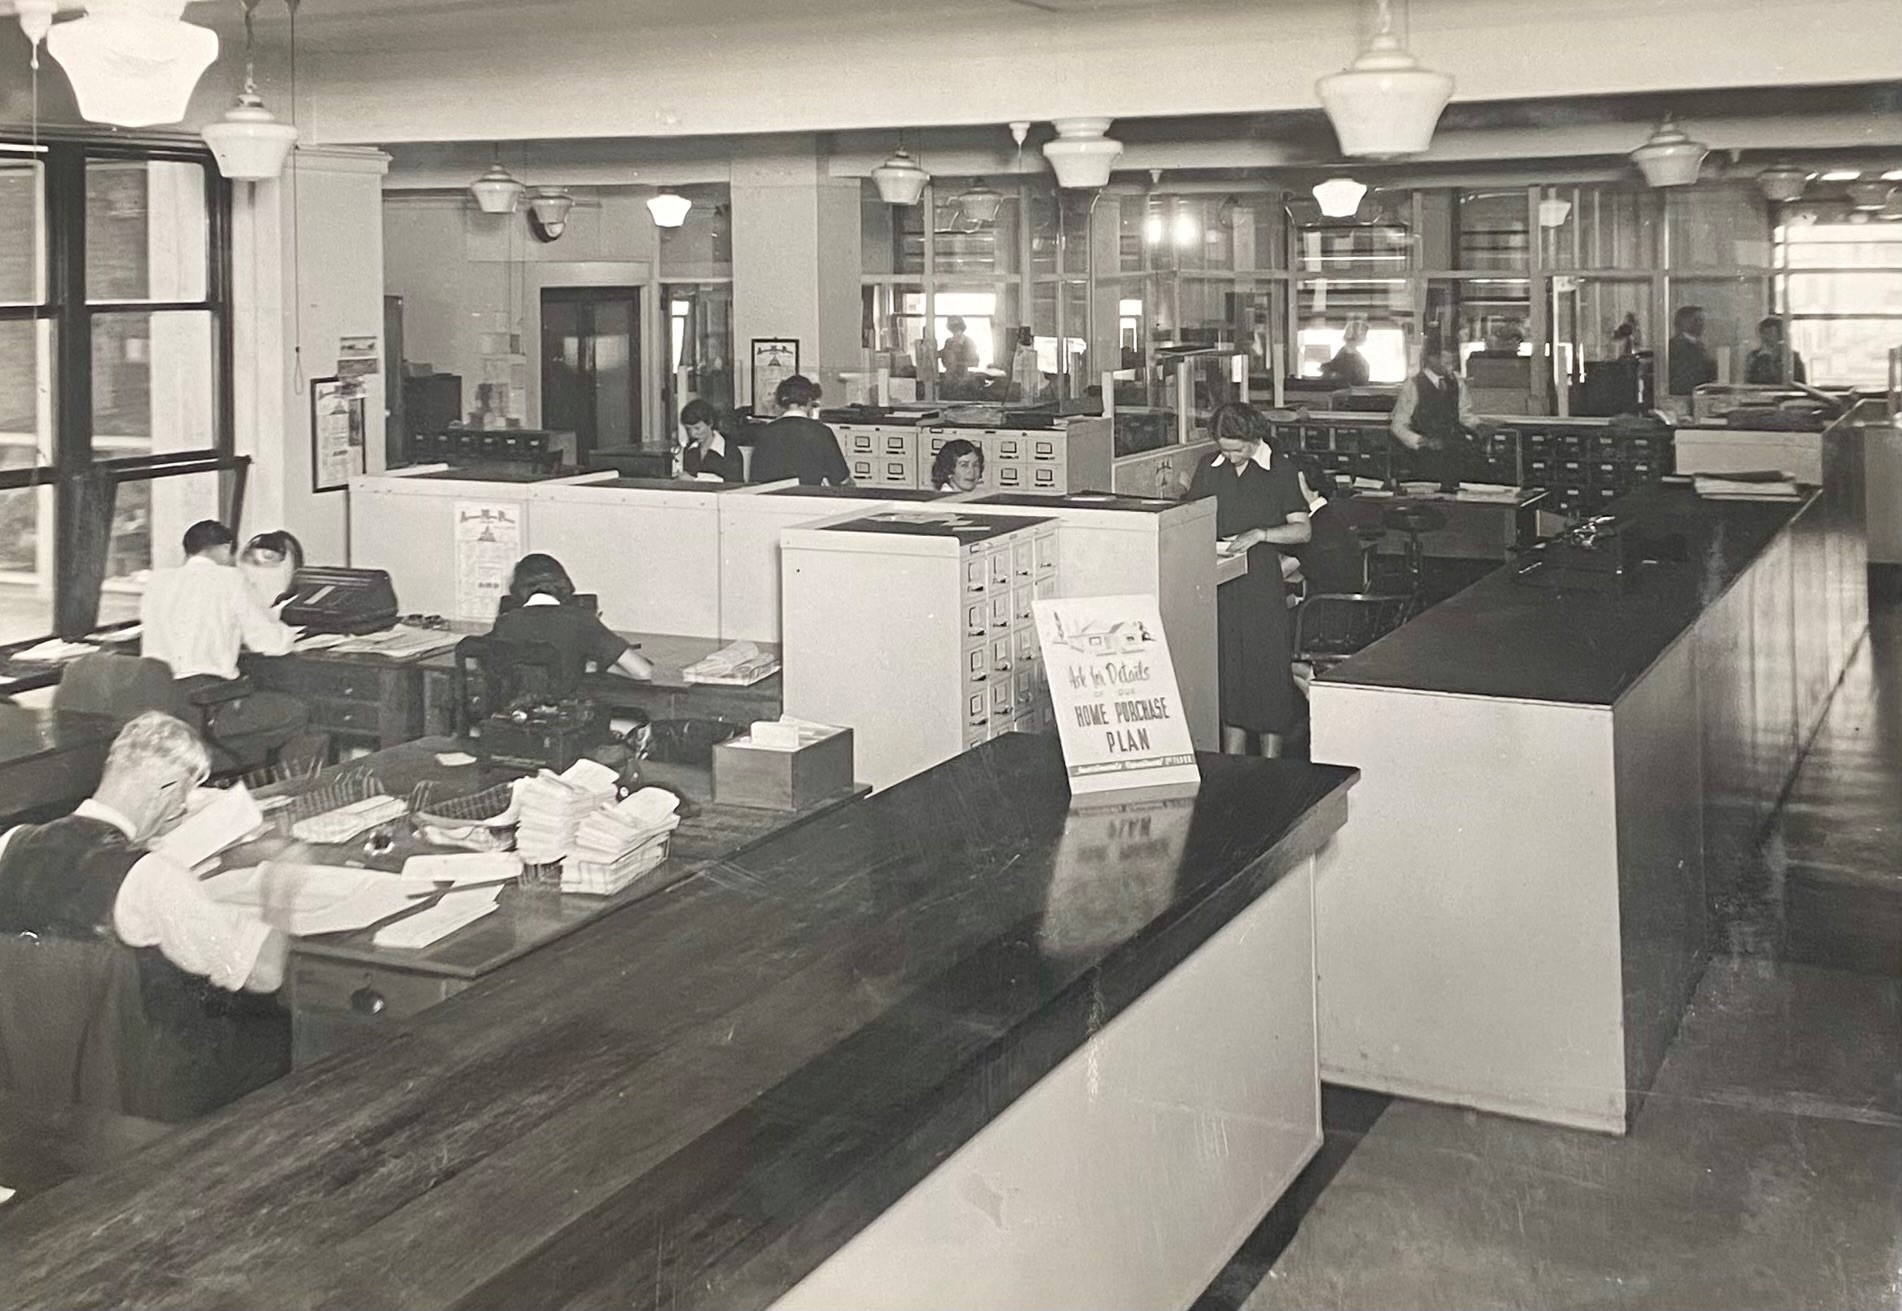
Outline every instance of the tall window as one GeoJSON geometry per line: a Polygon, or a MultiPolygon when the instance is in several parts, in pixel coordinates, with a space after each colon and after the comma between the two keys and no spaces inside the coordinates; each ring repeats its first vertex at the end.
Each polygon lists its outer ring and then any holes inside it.
{"type": "Polygon", "coordinates": [[[1810,382],[1831,385],[1885,386],[1889,351],[1902,345],[1902,224],[1863,221],[1852,224],[1847,213],[1817,216],[1812,222],[1783,222],[1776,230],[1778,266],[1788,272],[1779,280],[1781,308],[1790,315],[1790,345],[1804,362],[1810,382]]]}
{"type": "MultiPolygon", "coordinates": [[[[61,581],[98,572],[75,568],[80,557],[96,558],[101,525],[87,522],[74,488],[100,466],[147,456],[230,451],[228,190],[204,150],[182,145],[62,140],[38,146],[0,139],[0,220],[14,237],[0,249],[0,644],[51,633],[61,581]]],[[[149,568],[174,561],[184,527],[218,511],[217,476],[200,474],[120,484],[105,531],[101,621],[128,616],[149,568]]]]}

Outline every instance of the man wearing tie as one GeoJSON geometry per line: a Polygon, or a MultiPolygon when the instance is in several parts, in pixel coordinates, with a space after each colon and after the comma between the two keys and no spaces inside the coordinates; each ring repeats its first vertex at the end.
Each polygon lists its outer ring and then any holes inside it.
{"type": "Polygon", "coordinates": [[[1420,370],[1403,385],[1391,417],[1390,434],[1403,449],[1395,454],[1400,481],[1432,482],[1443,488],[1456,487],[1463,477],[1470,476],[1479,460],[1468,439],[1478,423],[1469,391],[1453,369],[1437,335],[1431,335],[1425,340],[1420,370]]]}

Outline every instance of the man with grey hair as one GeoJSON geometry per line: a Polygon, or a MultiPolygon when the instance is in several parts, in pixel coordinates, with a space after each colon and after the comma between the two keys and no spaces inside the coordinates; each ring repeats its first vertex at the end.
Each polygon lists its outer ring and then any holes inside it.
{"type": "Polygon", "coordinates": [[[222,989],[273,992],[280,985],[287,946],[283,935],[256,918],[213,902],[189,870],[145,845],[184,815],[188,794],[208,776],[207,750],[187,724],[157,711],[132,719],[114,739],[99,786],[69,817],[45,825],[20,827],[0,836],[0,933],[114,938],[131,948],[155,948],[179,971],[204,978],[222,989]]]}

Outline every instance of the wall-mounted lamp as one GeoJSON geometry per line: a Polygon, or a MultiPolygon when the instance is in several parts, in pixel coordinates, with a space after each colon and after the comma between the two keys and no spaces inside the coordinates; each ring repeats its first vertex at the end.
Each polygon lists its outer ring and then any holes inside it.
{"type": "Polygon", "coordinates": [[[546,243],[555,241],[563,234],[568,216],[574,204],[573,198],[567,191],[557,188],[539,187],[529,194],[527,220],[531,233],[539,240],[546,243]]]}

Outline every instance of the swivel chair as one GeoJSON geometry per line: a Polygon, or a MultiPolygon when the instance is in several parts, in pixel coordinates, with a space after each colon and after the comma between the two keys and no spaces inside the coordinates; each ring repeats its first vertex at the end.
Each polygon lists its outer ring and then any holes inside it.
{"type": "Polygon", "coordinates": [[[1405,571],[1410,592],[1415,599],[1421,595],[1424,569],[1425,551],[1421,538],[1425,534],[1442,530],[1447,526],[1447,519],[1441,511],[1425,505],[1404,505],[1389,509],[1382,515],[1382,526],[1387,531],[1403,534],[1407,538],[1404,550],[1405,571]]]}
{"type": "Polygon", "coordinates": [[[215,779],[234,778],[275,763],[276,750],[260,751],[245,742],[220,738],[217,715],[223,707],[240,701],[254,690],[249,680],[242,678],[186,689],[177,684],[168,665],[156,658],[99,652],[79,657],[67,665],[51,699],[54,710],[93,715],[112,720],[118,728],[146,711],[164,712],[195,728],[207,747],[215,779]]]}

